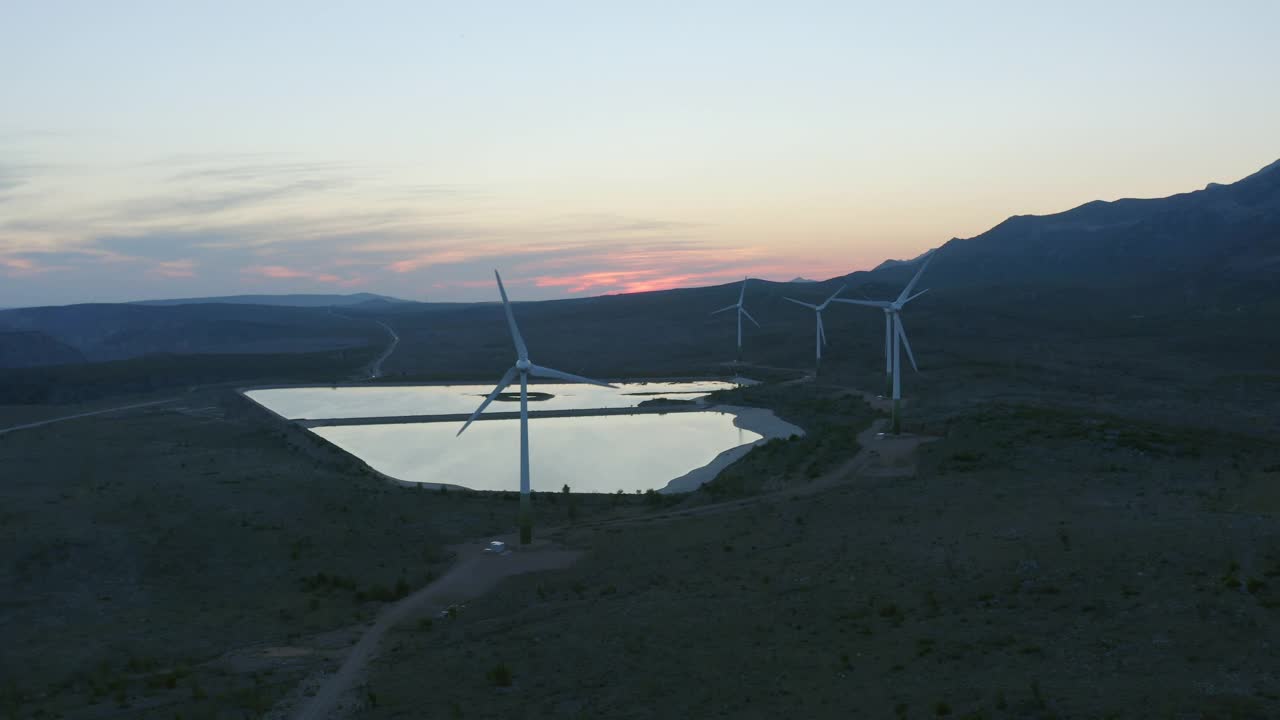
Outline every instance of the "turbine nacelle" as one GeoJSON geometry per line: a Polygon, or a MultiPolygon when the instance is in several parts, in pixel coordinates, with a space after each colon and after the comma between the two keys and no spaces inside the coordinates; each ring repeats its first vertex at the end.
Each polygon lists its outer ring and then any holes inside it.
{"type": "Polygon", "coordinates": [[[740,357],[742,345],[742,318],[745,317],[758,327],[760,327],[760,325],[744,306],[746,284],[749,278],[744,278],[738,301],[735,303],[710,313],[712,315],[730,311],[735,311],[735,315],[737,324],[737,346],[740,357]]]}
{"type": "MultiPolygon", "coordinates": [[[[495,269],[495,276],[503,303],[503,308],[517,353],[518,358],[514,365],[504,375],[496,386],[458,431],[457,435],[461,435],[505,389],[519,378],[522,384],[526,383],[529,376],[553,379],[569,382],[590,384],[617,389],[613,385],[534,364],[529,360],[529,354],[516,322],[500,276],[495,269]]],[[[521,403],[522,423],[528,422],[523,418],[527,411],[527,400],[522,396],[521,403]]]]}

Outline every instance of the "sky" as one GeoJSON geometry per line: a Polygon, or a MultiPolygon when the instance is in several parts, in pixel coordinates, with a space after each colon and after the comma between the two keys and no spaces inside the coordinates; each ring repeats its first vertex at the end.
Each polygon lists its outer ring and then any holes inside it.
{"type": "Polygon", "coordinates": [[[426,301],[493,300],[495,266],[519,299],[558,298],[727,282],[747,275],[775,280],[833,277],[980,233],[1012,214],[1051,214],[1094,199],[1163,196],[1242,178],[1280,157],[1280,93],[1275,93],[1277,2],[814,2],[320,2],[92,2],[0,0],[0,307],[252,293],[373,292],[426,301]]]}

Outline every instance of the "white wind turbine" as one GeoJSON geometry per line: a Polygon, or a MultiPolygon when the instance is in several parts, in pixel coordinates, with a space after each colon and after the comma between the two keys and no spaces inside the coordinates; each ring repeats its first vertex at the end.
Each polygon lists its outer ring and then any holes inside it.
{"type": "Polygon", "coordinates": [[[811,309],[815,312],[816,322],[815,355],[815,375],[819,372],[822,356],[822,348],[827,342],[822,317],[822,313],[827,307],[847,287],[843,285],[825,301],[818,305],[807,303],[788,297],[783,298],[794,303],[811,309]]]}
{"type": "Polygon", "coordinates": [[[900,366],[899,347],[905,347],[909,359],[914,369],[919,372],[900,317],[903,306],[928,291],[911,294],[933,256],[932,251],[926,258],[911,280],[894,301],[879,301],[836,298],[834,301],[881,308],[885,314],[885,334],[886,368],[893,403],[892,408],[892,431],[895,435],[900,432],[900,366]]]}
{"type": "Polygon", "coordinates": [[[530,485],[528,426],[528,377],[532,376],[586,383],[611,388],[616,386],[533,364],[529,359],[527,348],[517,326],[499,274],[494,271],[512,338],[517,351],[517,360],[514,366],[507,371],[496,386],[457,433],[460,436],[497,396],[519,376],[520,388],[520,501],[519,510],[520,540],[522,545],[532,543],[532,521],[530,485]]]}
{"type": "Polygon", "coordinates": [[[759,328],[759,324],[746,310],[743,304],[745,296],[745,291],[748,278],[744,278],[739,299],[736,303],[711,313],[713,315],[736,309],[737,323],[737,360],[740,361],[742,352],[742,316],[746,317],[759,328]]]}

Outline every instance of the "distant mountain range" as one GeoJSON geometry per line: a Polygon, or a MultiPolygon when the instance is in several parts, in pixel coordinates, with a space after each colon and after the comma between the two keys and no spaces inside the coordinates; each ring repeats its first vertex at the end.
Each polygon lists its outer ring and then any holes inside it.
{"type": "Polygon", "coordinates": [[[41,366],[79,363],[85,361],[83,354],[67,344],[62,343],[44,333],[35,331],[0,331],[0,368],[36,367],[41,366]]]}
{"type": "Polygon", "coordinates": [[[400,304],[412,302],[392,297],[370,293],[356,293],[352,294],[295,294],[273,295],[242,295],[137,301],[129,304],[144,305],[236,304],[302,307],[343,307],[373,303],[378,304],[400,304]]]}
{"type": "MultiPolygon", "coordinates": [[[[1280,165],[1278,161],[1241,180],[1163,198],[1090,202],[1065,212],[1041,216],[1014,216],[976,237],[951,240],[939,247],[921,286],[935,290],[921,305],[931,305],[941,292],[952,293],[946,307],[975,316],[1018,311],[1034,329],[1038,317],[1083,318],[1080,308],[1087,304],[1103,314],[1160,312],[1174,318],[1207,309],[1224,314],[1253,303],[1280,314],[1280,165]]],[[[0,312],[0,368],[120,360],[151,354],[298,353],[378,346],[386,342],[385,330],[371,320],[384,317],[404,338],[390,365],[404,372],[441,371],[470,366],[471,358],[450,358],[459,336],[491,325],[492,303],[417,303],[369,293],[345,295],[255,295],[4,310],[0,312]]],[[[651,369],[666,361],[673,371],[704,358],[705,346],[688,337],[689,328],[720,329],[720,323],[703,326],[699,309],[719,307],[737,295],[738,282],[727,285],[521,304],[522,322],[541,323],[544,339],[559,339],[567,347],[577,347],[586,336],[599,351],[594,366],[583,357],[584,368],[611,372],[632,369],[618,364],[614,345],[638,334],[652,339],[649,355],[633,359],[639,369],[651,369]]],[[[789,283],[754,281],[748,288],[747,304],[768,329],[772,321],[788,323],[794,308],[780,298],[799,292],[816,297],[846,283],[850,296],[889,297],[898,292],[922,257],[886,261],[874,269],[818,282],[799,277],[789,283]]],[[[778,325],[778,337],[788,337],[789,325],[778,325]]]]}
{"type": "MultiPolygon", "coordinates": [[[[1129,199],[1090,202],[1064,212],[1041,216],[1013,216],[980,235],[966,239],[953,239],[940,247],[929,271],[930,285],[939,286],[1006,284],[1031,281],[1092,287],[1158,280],[1203,289],[1218,285],[1264,284],[1274,291],[1276,275],[1280,272],[1280,160],[1233,184],[1208,184],[1204,189],[1156,199],[1129,199]]],[[[896,267],[886,262],[877,269],[891,270],[896,267]]]]}
{"type": "Polygon", "coordinates": [[[152,354],[241,354],[315,352],[385,343],[385,332],[369,320],[332,314],[329,308],[203,303],[166,305],[126,304],[92,304],[0,310],[0,367],[23,367],[36,365],[121,360],[152,354]]]}

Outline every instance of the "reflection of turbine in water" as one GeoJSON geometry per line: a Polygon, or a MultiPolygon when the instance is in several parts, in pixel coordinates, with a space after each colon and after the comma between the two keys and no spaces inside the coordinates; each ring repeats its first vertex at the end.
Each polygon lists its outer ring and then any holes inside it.
{"type": "MultiPolygon", "coordinates": [[[[538,402],[550,400],[556,397],[554,394],[543,392],[529,392],[527,395],[527,401],[532,402],[538,402]]],[[[518,402],[521,398],[520,393],[512,392],[501,392],[495,399],[500,402],[518,402]]],[[[478,397],[485,397],[483,394],[478,397]]]]}
{"type": "Polygon", "coordinates": [[[520,497],[519,515],[521,544],[532,543],[532,528],[528,436],[528,379],[530,375],[592,384],[612,388],[616,386],[533,364],[529,359],[527,348],[519,331],[499,274],[494,270],[509,327],[517,352],[517,360],[514,366],[507,371],[496,386],[457,433],[461,435],[480,415],[489,404],[496,398],[519,376],[520,386],[520,497]]]}

